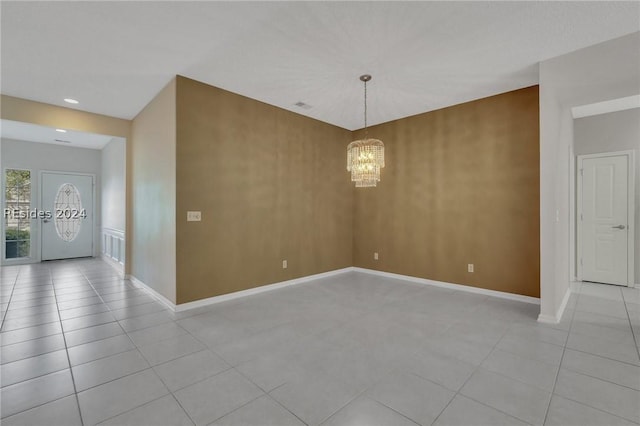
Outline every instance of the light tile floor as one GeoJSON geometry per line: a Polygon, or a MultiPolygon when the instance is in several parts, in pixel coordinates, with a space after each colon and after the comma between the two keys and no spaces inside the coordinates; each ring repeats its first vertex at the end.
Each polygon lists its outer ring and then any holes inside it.
{"type": "Polygon", "coordinates": [[[552,326],[536,323],[539,306],[367,275],[353,272],[175,315],[100,260],[90,259],[1,268],[1,412],[3,425],[261,425],[564,425],[627,425],[640,423],[640,290],[585,283],[576,284],[562,323],[552,326]]]}

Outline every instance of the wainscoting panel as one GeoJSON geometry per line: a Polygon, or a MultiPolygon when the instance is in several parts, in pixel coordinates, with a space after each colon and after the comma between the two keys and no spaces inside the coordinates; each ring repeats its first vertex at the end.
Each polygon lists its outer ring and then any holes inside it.
{"type": "Polygon", "coordinates": [[[102,246],[102,255],[114,261],[124,265],[125,253],[125,236],[124,231],[108,228],[102,228],[101,236],[102,246]]]}

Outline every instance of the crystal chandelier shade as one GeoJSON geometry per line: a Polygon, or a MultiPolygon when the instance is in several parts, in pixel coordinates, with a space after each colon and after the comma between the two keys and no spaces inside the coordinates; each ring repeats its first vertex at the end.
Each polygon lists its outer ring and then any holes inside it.
{"type": "Polygon", "coordinates": [[[372,139],[367,137],[367,82],[371,80],[371,75],[364,75],[359,78],[364,82],[364,122],[365,138],[351,142],[347,148],[347,171],[351,172],[351,180],[355,183],[355,187],[375,187],[380,180],[380,170],[385,166],[384,159],[384,146],[383,142],[377,139],[372,139]]]}
{"type": "Polygon", "coordinates": [[[351,179],[355,184],[356,187],[375,187],[380,180],[380,169],[384,167],[384,145],[382,141],[375,139],[364,139],[351,142],[347,148],[347,170],[351,172],[351,179]]]}

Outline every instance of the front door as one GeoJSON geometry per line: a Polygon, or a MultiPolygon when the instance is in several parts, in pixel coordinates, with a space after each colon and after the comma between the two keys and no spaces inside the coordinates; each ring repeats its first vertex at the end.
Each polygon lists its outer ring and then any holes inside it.
{"type": "Polygon", "coordinates": [[[613,155],[611,156],[581,158],[581,217],[579,217],[581,229],[581,252],[582,280],[628,286],[628,261],[629,225],[628,221],[629,207],[628,193],[629,155],[613,155]]]}
{"type": "Polygon", "coordinates": [[[93,220],[93,192],[94,180],[93,176],[85,175],[44,172],[42,176],[41,195],[42,209],[46,216],[41,219],[42,225],[42,245],[41,256],[42,260],[62,259],[92,256],[94,231],[93,220]]]}

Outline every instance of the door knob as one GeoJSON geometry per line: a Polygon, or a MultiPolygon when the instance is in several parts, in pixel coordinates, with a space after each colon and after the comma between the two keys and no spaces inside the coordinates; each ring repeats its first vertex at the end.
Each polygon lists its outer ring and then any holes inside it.
{"type": "Polygon", "coordinates": [[[619,225],[615,226],[612,226],[612,228],[617,229],[621,229],[621,230],[625,229],[625,225],[619,225]]]}

